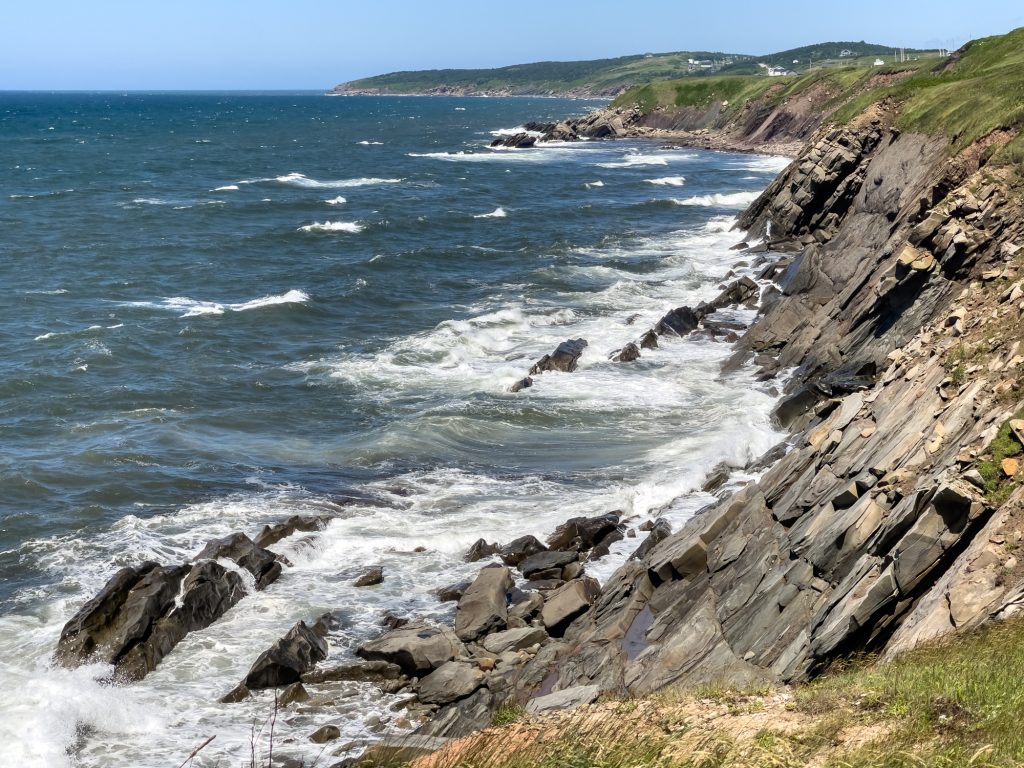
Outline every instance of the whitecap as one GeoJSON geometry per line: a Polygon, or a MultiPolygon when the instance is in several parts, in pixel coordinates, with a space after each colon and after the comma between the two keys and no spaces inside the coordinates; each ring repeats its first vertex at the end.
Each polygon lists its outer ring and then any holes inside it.
{"type": "Polygon", "coordinates": [[[206,315],[220,315],[226,312],[239,312],[282,304],[304,304],[311,298],[303,290],[292,289],[282,294],[266,296],[239,303],[226,303],[198,300],[187,297],[169,297],[160,302],[125,302],[123,306],[149,308],[182,312],[181,317],[192,317],[206,315]]]}
{"type": "Polygon", "coordinates": [[[325,221],[323,222],[317,222],[299,227],[298,231],[314,233],[337,232],[358,233],[363,231],[364,227],[356,222],[339,222],[325,221]]]}
{"type": "Polygon", "coordinates": [[[497,207],[495,210],[489,213],[483,214],[474,215],[474,218],[478,219],[493,218],[505,218],[507,215],[506,211],[501,207],[497,207]]]}
{"type": "Polygon", "coordinates": [[[358,144],[366,146],[377,145],[383,145],[383,142],[375,141],[363,140],[358,142],[358,144]]]}
{"type": "Polygon", "coordinates": [[[625,156],[624,160],[601,163],[596,163],[595,166],[612,169],[638,167],[641,166],[663,166],[668,165],[668,161],[664,156],[656,155],[631,154],[625,156]]]}
{"type": "Polygon", "coordinates": [[[760,193],[754,192],[718,193],[682,199],[672,199],[675,204],[686,206],[723,207],[743,207],[755,201],[760,193]]]}
{"type": "Polygon", "coordinates": [[[489,132],[490,135],[497,137],[502,137],[513,136],[525,133],[526,134],[538,138],[542,137],[544,134],[537,131],[528,131],[523,125],[511,128],[503,128],[495,130],[489,132]]]}
{"type": "Polygon", "coordinates": [[[600,180],[595,180],[597,181],[585,183],[584,186],[589,189],[592,188],[596,188],[605,187],[604,182],[600,180]]]}
{"type": "Polygon", "coordinates": [[[337,197],[323,201],[329,205],[341,205],[347,202],[346,198],[342,196],[337,196],[337,197]]]}
{"type": "Polygon", "coordinates": [[[217,192],[222,191],[235,191],[239,189],[239,186],[235,184],[230,184],[232,185],[228,185],[217,187],[211,191],[217,192]]]}
{"type": "Polygon", "coordinates": [[[294,172],[274,177],[247,179],[239,180],[237,184],[249,184],[278,183],[302,188],[315,189],[325,189],[346,188],[399,183],[404,180],[400,178],[363,177],[349,179],[321,180],[310,178],[301,173],[294,172]]]}
{"type": "Polygon", "coordinates": [[[683,186],[685,182],[685,177],[681,176],[672,176],[670,177],[664,177],[653,179],[645,179],[644,181],[653,185],[666,186],[674,186],[676,187],[683,186]]]}

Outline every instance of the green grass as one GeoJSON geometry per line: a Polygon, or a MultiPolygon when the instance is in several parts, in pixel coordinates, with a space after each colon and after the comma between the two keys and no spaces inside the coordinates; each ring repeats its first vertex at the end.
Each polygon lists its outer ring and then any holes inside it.
{"type": "Polygon", "coordinates": [[[976,463],[976,468],[984,480],[986,498],[996,506],[1002,505],[1020,483],[1018,479],[1004,477],[1001,468],[1001,462],[1006,458],[1023,458],[1024,448],[1010,427],[1010,420],[1024,417],[1024,410],[1002,425],[987,450],[988,459],[980,460],[976,463]]]}

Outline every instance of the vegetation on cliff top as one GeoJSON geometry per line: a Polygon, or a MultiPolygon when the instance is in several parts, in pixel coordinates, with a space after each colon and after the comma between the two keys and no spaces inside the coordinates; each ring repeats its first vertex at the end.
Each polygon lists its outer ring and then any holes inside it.
{"type": "Polygon", "coordinates": [[[690,66],[689,59],[714,61],[722,74],[755,74],[763,71],[760,65],[783,66],[798,72],[805,71],[809,65],[840,65],[860,57],[892,56],[892,48],[862,42],[826,42],[757,57],[719,52],[697,51],[643,54],[596,60],[563,62],[559,61],[538,62],[491,69],[451,69],[396,72],[355,80],[337,87],[339,91],[379,91],[383,93],[425,93],[445,89],[476,92],[498,92],[542,94],[585,93],[596,95],[611,95],[642,83],[678,78],[699,79],[708,76],[708,69],[690,66]],[[853,56],[840,56],[846,50],[853,56]]]}
{"type": "Polygon", "coordinates": [[[482,732],[413,764],[418,768],[562,768],[569,765],[602,768],[794,768],[811,764],[829,768],[867,768],[875,766],[970,766],[990,768],[1020,765],[1024,758],[1024,731],[1019,726],[1024,704],[1024,622],[1014,619],[921,647],[886,665],[865,660],[786,693],[762,689],[743,691],[710,687],[693,691],[665,691],[648,698],[609,702],[575,712],[530,718],[521,712],[519,722],[501,721],[501,727],[482,732]]]}
{"type": "MultiPolygon", "coordinates": [[[[974,40],[949,58],[922,56],[917,61],[880,67],[852,67],[812,70],[802,75],[776,78],[733,76],[654,82],[629,91],[613,101],[613,107],[637,106],[646,112],[687,107],[707,107],[716,102],[729,102],[722,108],[737,116],[748,102],[761,99],[773,106],[816,87],[827,89],[829,96],[825,108],[835,122],[846,123],[875,103],[884,102],[897,107],[896,127],[904,131],[945,136],[958,151],[999,128],[1016,132],[1024,122],[1024,27],[1004,35],[974,40]]],[[[1003,148],[993,148],[994,159],[1006,163],[1024,163],[1024,137],[1018,136],[1003,148]]]]}

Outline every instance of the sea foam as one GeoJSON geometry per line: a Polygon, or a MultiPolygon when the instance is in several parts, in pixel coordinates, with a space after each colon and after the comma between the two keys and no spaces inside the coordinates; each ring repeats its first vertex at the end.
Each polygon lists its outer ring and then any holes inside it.
{"type": "Polygon", "coordinates": [[[744,207],[756,200],[760,193],[756,192],[737,192],[735,193],[718,193],[691,197],[684,199],[676,199],[672,201],[679,205],[688,206],[721,207],[734,207],[739,208],[744,207]]]}
{"type": "Polygon", "coordinates": [[[355,234],[363,231],[364,227],[357,222],[325,221],[323,222],[317,222],[299,227],[298,231],[313,233],[345,232],[355,234]]]}
{"type": "Polygon", "coordinates": [[[505,218],[507,215],[506,211],[501,207],[497,207],[495,210],[489,213],[474,215],[474,218],[478,219],[493,218],[505,218]]]}
{"type": "Polygon", "coordinates": [[[681,176],[673,176],[669,177],[665,177],[652,179],[645,179],[645,182],[655,185],[664,186],[670,186],[679,187],[685,185],[685,177],[681,176]]]}

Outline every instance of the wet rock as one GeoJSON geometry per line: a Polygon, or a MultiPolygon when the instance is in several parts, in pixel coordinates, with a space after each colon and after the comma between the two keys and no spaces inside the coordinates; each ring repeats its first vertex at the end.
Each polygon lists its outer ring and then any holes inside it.
{"type": "Polygon", "coordinates": [[[262,590],[280,576],[282,568],[273,553],[256,545],[249,537],[242,533],[234,533],[222,538],[209,542],[194,560],[198,561],[206,559],[213,560],[224,558],[232,561],[249,572],[254,577],[257,590],[262,590]]]}
{"type": "Polygon", "coordinates": [[[653,350],[658,348],[658,339],[657,341],[658,334],[653,330],[648,330],[641,339],[640,344],[641,349],[653,350]]]}
{"type": "Polygon", "coordinates": [[[671,535],[671,525],[665,518],[658,518],[654,523],[647,538],[641,544],[633,553],[630,557],[631,560],[644,558],[657,544],[666,539],[671,535]]]}
{"type": "Polygon", "coordinates": [[[464,641],[473,640],[487,633],[503,629],[507,624],[507,607],[506,594],[512,586],[511,574],[508,568],[503,567],[483,568],[459,601],[456,613],[455,629],[457,637],[464,641]]]}
{"type": "Polygon", "coordinates": [[[421,677],[450,660],[465,653],[465,648],[459,639],[450,629],[433,625],[423,621],[413,621],[405,626],[385,633],[381,638],[365,643],[356,650],[357,656],[372,661],[385,661],[396,665],[408,676],[421,677]]]}
{"type": "Polygon", "coordinates": [[[624,539],[624,527],[620,525],[605,533],[595,544],[590,552],[589,558],[592,562],[598,560],[610,553],[610,549],[613,544],[624,539]]]}
{"type": "Polygon", "coordinates": [[[516,149],[533,148],[537,142],[537,136],[525,132],[521,132],[504,138],[498,138],[491,142],[490,147],[502,147],[516,149]]]}
{"type": "Polygon", "coordinates": [[[533,386],[533,380],[529,375],[515,382],[510,388],[510,392],[515,393],[533,386]]]}
{"type": "Polygon", "coordinates": [[[283,690],[278,699],[278,705],[281,707],[286,707],[293,703],[299,702],[300,703],[310,700],[310,695],[299,681],[288,686],[283,690]]]}
{"type": "Polygon", "coordinates": [[[709,304],[716,309],[722,309],[732,305],[754,305],[760,292],[757,283],[748,277],[744,276],[733,282],[709,304]]]}
{"type": "Polygon", "coordinates": [[[566,584],[548,596],[541,612],[542,622],[552,637],[561,637],[570,624],[589,609],[600,592],[600,587],[596,580],[586,577],[566,584]]]}
{"type": "Polygon", "coordinates": [[[561,550],[574,549],[582,552],[592,549],[598,541],[618,527],[620,517],[616,512],[594,517],[575,517],[558,526],[548,539],[548,548],[555,550],[561,550]]]}
{"type": "Polygon", "coordinates": [[[662,317],[654,329],[658,335],[674,334],[680,336],[685,335],[698,328],[706,312],[695,310],[687,306],[682,306],[671,311],[662,317]]]}
{"type": "Polygon", "coordinates": [[[451,661],[444,664],[421,680],[417,694],[420,701],[430,704],[447,704],[470,695],[482,685],[486,675],[475,665],[456,661],[451,661]]]}
{"type": "Polygon", "coordinates": [[[298,532],[315,532],[325,528],[330,519],[325,516],[297,516],[289,517],[285,522],[272,525],[266,525],[254,541],[257,547],[266,548],[298,532]]]}
{"type": "Polygon", "coordinates": [[[611,360],[615,362],[632,362],[640,358],[640,349],[636,344],[631,342],[621,349],[611,354],[611,360]]]}
{"type": "Polygon", "coordinates": [[[251,691],[243,683],[239,683],[230,691],[218,699],[219,703],[237,703],[246,699],[251,695],[251,691]]]}
{"type": "Polygon", "coordinates": [[[256,659],[243,683],[251,690],[283,686],[300,681],[302,674],[312,669],[316,663],[326,658],[328,649],[324,638],[301,620],[281,639],[256,659]]]}
{"type": "Polygon", "coordinates": [[[436,594],[441,602],[458,602],[461,598],[472,582],[468,580],[465,580],[437,589],[436,594]]]}
{"type": "Polygon", "coordinates": [[[521,650],[546,641],[548,637],[545,631],[537,627],[524,627],[526,628],[513,629],[491,634],[484,638],[483,646],[488,652],[499,655],[508,651],[521,650]]]}
{"type": "Polygon", "coordinates": [[[535,537],[531,535],[527,535],[518,538],[501,547],[498,553],[501,559],[506,565],[514,567],[519,565],[522,560],[529,556],[548,549],[535,537]]]}
{"type": "Polygon", "coordinates": [[[531,376],[540,374],[549,371],[558,371],[568,373],[575,371],[577,367],[579,358],[588,345],[585,339],[570,339],[560,344],[552,354],[546,355],[535,363],[528,372],[531,376]]]}
{"type": "Polygon", "coordinates": [[[549,550],[532,555],[524,559],[519,565],[519,571],[528,579],[539,572],[555,569],[559,575],[563,567],[577,560],[578,556],[576,551],[572,550],[567,551],[549,550]]]}
{"type": "Polygon", "coordinates": [[[384,570],[382,566],[371,566],[353,582],[353,586],[358,587],[366,587],[381,584],[384,580],[384,570]]]}
{"type": "Polygon", "coordinates": [[[301,675],[302,682],[310,684],[319,684],[331,682],[367,682],[378,683],[382,681],[391,681],[403,679],[404,675],[402,668],[395,663],[377,660],[354,663],[335,664],[331,666],[316,668],[301,675]]]}
{"type": "Polygon", "coordinates": [[[485,539],[481,538],[472,544],[465,555],[466,562],[475,562],[489,557],[500,552],[501,546],[497,544],[488,543],[485,539]]]}
{"type": "Polygon", "coordinates": [[[340,738],[341,734],[340,729],[336,726],[328,724],[321,727],[311,734],[309,738],[310,741],[317,744],[323,744],[340,738]]]}
{"type": "Polygon", "coordinates": [[[139,680],[150,671],[190,632],[207,627],[245,595],[241,577],[215,562],[207,561],[192,565],[162,566],[150,562],[136,568],[123,568],[63,628],[56,652],[56,659],[69,667],[96,660],[115,666],[115,678],[122,680],[139,680]]]}

